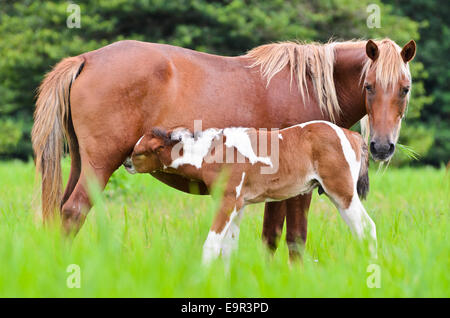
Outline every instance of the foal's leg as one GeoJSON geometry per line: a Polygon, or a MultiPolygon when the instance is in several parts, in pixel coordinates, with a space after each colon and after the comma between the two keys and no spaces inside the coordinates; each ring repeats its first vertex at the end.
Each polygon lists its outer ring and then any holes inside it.
{"type": "Polygon", "coordinates": [[[360,239],[364,239],[369,238],[369,246],[372,256],[376,258],[376,226],[364,208],[357,193],[356,186],[356,180],[351,181],[350,172],[345,169],[334,174],[330,174],[322,180],[321,184],[327,194],[338,209],[342,217],[353,233],[355,235],[360,239]],[[336,181],[345,181],[341,183],[336,181]],[[366,237],[368,233],[370,237],[366,237]]]}
{"type": "Polygon", "coordinates": [[[376,226],[365,210],[358,196],[356,188],[356,180],[352,181],[350,171],[343,169],[334,173],[324,174],[321,184],[325,191],[339,211],[342,217],[353,233],[355,235],[360,239],[366,239],[369,233],[369,246],[372,256],[376,258],[376,226]]]}
{"type": "Polygon", "coordinates": [[[337,204],[340,214],[351,230],[359,239],[369,239],[369,248],[373,258],[377,257],[376,247],[377,249],[376,227],[373,221],[367,213],[355,191],[355,192],[351,200],[350,204],[346,207],[342,206],[341,204],[337,204]]]}
{"type": "Polygon", "coordinates": [[[237,248],[239,236],[239,227],[244,208],[243,204],[238,201],[230,195],[225,197],[224,197],[221,208],[217,214],[203,247],[203,263],[207,264],[220,256],[228,260],[233,250],[237,248]]]}

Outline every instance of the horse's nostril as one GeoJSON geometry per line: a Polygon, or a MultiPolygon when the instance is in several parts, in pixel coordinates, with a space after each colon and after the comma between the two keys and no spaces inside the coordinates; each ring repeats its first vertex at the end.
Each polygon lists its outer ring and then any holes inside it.
{"type": "Polygon", "coordinates": [[[374,140],[373,142],[372,140],[370,143],[370,150],[373,154],[376,153],[375,144],[374,140]]]}
{"type": "Polygon", "coordinates": [[[394,152],[395,148],[395,144],[391,143],[390,144],[389,153],[393,154],[392,153],[394,152]]]}

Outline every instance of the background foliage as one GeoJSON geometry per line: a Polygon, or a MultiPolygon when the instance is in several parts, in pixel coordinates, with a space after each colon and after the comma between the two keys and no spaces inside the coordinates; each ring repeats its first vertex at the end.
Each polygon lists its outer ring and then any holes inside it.
{"type": "MultiPolygon", "coordinates": [[[[448,4],[444,2],[420,0],[408,1],[388,0],[384,3],[379,1],[353,0],[286,1],[280,0],[236,0],[232,1],[184,0],[171,1],[159,0],[97,0],[75,1],[81,8],[81,29],[69,29],[66,25],[68,1],[2,0],[0,20],[0,158],[18,157],[27,160],[32,154],[30,140],[35,91],[46,72],[63,57],[83,53],[122,39],[131,39],[172,44],[207,52],[226,55],[244,54],[248,49],[267,42],[292,39],[308,41],[348,40],[354,38],[379,38],[387,36],[402,45],[411,39],[418,41],[418,56],[411,66],[414,82],[407,120],[404,124],[400,142],[411,147],[423,157],[420,163],[439,164],[448,160],[450,151],[450,97],[448,89],[449,69],[448,65],[449,45],[448,4]],[[372,2],[381,7],[381,28],[369,29],[366,24],[368,14],[367,7],[372,2]]],[[[394,164],[404,164],[409,160],[401,155],[395,157],[394,164]]]]}

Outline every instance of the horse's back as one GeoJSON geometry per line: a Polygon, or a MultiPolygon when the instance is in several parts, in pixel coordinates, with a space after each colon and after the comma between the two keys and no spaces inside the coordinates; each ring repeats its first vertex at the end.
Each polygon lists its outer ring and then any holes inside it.
{"type": "MultiPolygon", "coordinates": [[[[236,118],[247,124],[251,119],[238,114],[242,112],[236,101],[246,105],[246,109],[252,108],[254,113],[259,106],[259,95],[254,92],[254,86],[249,86],[249,70],[242,57],[223,57],[168,45],[127,40],[117,42],[99,49],[81,55],[85,62],[82,70],[72,85],[70,95],[71,114],[75,130],[80,139],[90,139],[92,152],[103,147],[106,153],[121,152],[120,158],[125,158],[145,129],[157,126],[171,128],[179,126],[186,126],[192,129],[194,120],[203,119],[203,128],[224,126],[223,121],[228,119],[225,125],[235,124],[236,118]]],[[[260,92],[266,88],[261,83],[260,92]]],[[[258,73],[253,72],[255,77],[260,78],[258,73]]]]}
{"type": "MultiPolygon", "coordinates": [[[[260,105],[265,88],[259,73],[248,68],[250,62],[244,57],[226,57],[204,53],[170,45],[127,40],[117,42],[99,49],[82,55],[86,62],[82,72],[73,85],[72,99],[94,100],[101,98],[102,110],[105,104],[120,104],[120,106],[133,109],[138,108],[152,124],[168,127],[185,124],[185,117],[170,120],[170,114],[182,114],[204,120],[204,125],[211,126],[215,124],[222,127],[223,116],[217,117],[218,113],[229,114],[233,112],[239,113],[241,109],[236,103],[255,108],[260,105]],[[208,118],[218,118],[217,122],[208,123],[208,118]]],[[[233,118],[246,118],[236,114],[233,118]]],[[[90,105],[90,111],[95,106],[90,105]]]]}
{"type": "Polygon", "coordinates": [[[122,77],[127,75],[117,72],[124,71],[131,77],[135,77],[144,74],[148,77],[152,75],[157,75],[155,77],[163,80],[168,78],[165,73],[178,72],[187,74],[193,77],[202,72],[209,74],[216,72],[229,72],[245,70],[244,66],[248,66],[248,62],[245,64],[242,57],[227,57],[200,52],[185,48],[164,44],[145,42],[130,40],[123,40],[111,44],[96,50],[83,54],[86,60],[86,66],[90,66],[88,69],[106,72],[103,76],[113,73],[118,74],[122,77]]]}

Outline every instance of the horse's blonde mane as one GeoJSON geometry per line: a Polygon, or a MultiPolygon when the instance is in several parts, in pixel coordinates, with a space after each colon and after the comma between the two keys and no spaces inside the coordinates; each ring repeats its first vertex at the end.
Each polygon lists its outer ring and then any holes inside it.
{"type": "Polygon", "coordinates": [[[327,111],[333,123],[336,120],[334,114],[339,114],[341,111],[337,98],[333,76],[334,63],[335,59],[334,52],[334,43],[321,44],[317,43],[313,43],[305,44],[297,42],[291,42],[287,41],[259,46],[249,51],[246,55],[254,61],[250,67],[260,66],[262,76],[267,79],[267,85],[269,85],[271,79],[285,67],[289,64],[291,79],[291,86],[294,79],[297,81],[299,91],[304,101],[306,101],[305,94],[308,95],[307,78],[308,74],[312,81],[321,111],[327,111]]]}
{"type": "MultiPolygon", "coordinates": [[[[335,57],[335,48],[364,48],[367,42],[366,40],[357,39],[343,42],[329,42],[325,44],[315,43],[281,42],[263,45],[250,50],[246,55],[254,61],[249,67],[259,66],[263,77],[267,79],[267,86],[273,77],[285,67],[289,65],[291,81],[296,80],[300,94],[305,102],[305,90],[308,96],[307,75],[311,78],[321,111],[327,111],[331,120],[335,121],[335,114],[339,114],[341,110],[338,101],[333,76],[335,57]]],[[[361,81],[365,80],[368,70],[375,66],[376,80],[384,89],[392,87],[404,76],[411,78],[408,64],[404,62],[400,54],[401,48],[392,40],[387,38],[375,41],[379,49],[379,55],[375,62],[367,57],[363,63],[361,75],[361,81]]],[[[367,136],[370,134],[367,115],[361,121],[363,135],[367,136]]]]}

